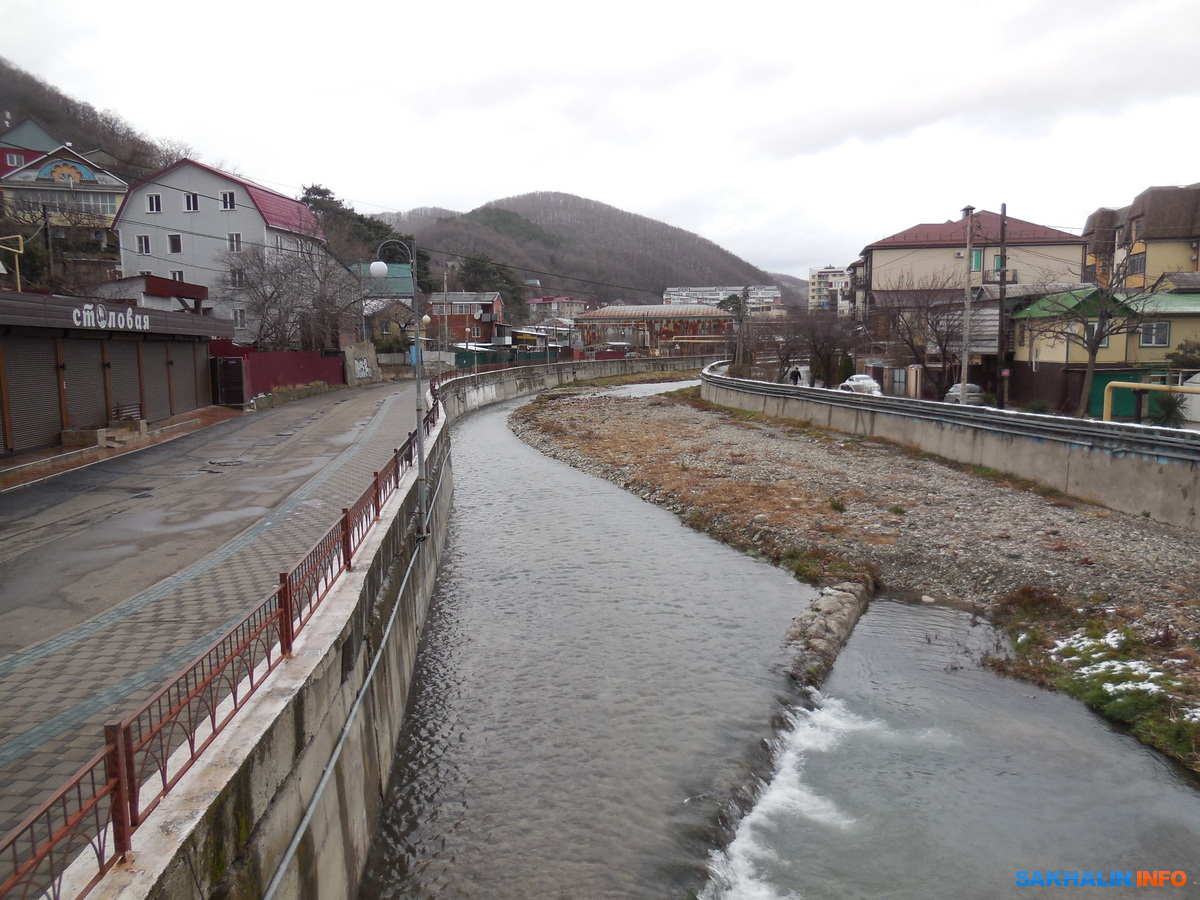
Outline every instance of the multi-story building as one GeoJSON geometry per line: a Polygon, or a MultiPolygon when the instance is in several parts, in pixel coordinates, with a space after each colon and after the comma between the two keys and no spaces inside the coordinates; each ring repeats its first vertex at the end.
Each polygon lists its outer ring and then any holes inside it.
{"type": "Polygon", "coordinates": [[[750,307],[762,308],[782,305],[782,292],[778,286],[768,285],[732,286],[690,287],[669,287],[664,291],[663,300],[665,305],[681,304],[685,305],[700,304],[715,306],[733,294],[741,295],[748,286],[750,307]]]}
{"type": "Polygon", "coordinates": [[[252,302],[237,292],[253,275],[254,264],[272,254],[311,252],[324,254],[324,235],[306,204],[239,177],[185,158],[130,189],[114,221],[120,237],[122,275],[153,275],[208,287],[215,316],[233,320],[238,341],[253,341],[259,332],[259,314],[252,302]]]}
{"type": "Polygon", "coordinates": [[[862,260],[851,267],[859,274],[853,286],[862,307],[880,306],[914,291],[942,291],[962,295],[969,276],[972,287],[1000,282],[1002,266],[1006,284],[1038,284],[1079,283],[1085,266],[1085,238],[1011,217],[1003,217],[1006,264],[1001,263],[1001,217],[998,213],[966,207],[961,219],[939,223],[920,224],[867,245],[861,253],[862,260]],[[972,228],[968,249],[968,222],[972,228]]]}
{"type": "Polygon", "coordinates": [[[452,345],[460,342],[492,344],[499,333],[497,327],[503,324],[503,300],[499,292],[449,292],[432,294],[429,299],[431,320],[425,331],[429,339],[452,345]]]}
{"type": "Polygon", "coordinates": [[[29,235],[36,229],[49,236],[53,274],[81,282],[102,279],[114,266],[110,235],[115,216],[128,187],[125,181],[66,144],[60,143],[32,120],[26,120],[0,136],[0,216],[10,224],[4,231],[20,230],[29,235]]]}
{"type": "Polygon", "coordinates": [[[532,315],[532,320],[536,322],[548,318],[558,318],[569,319],[581,314],[586,311],[587,305],[585,301],[567,297],[543,297],[527,300],[532,315]]]}
{"type": "Polygon", "coordinates": [[[1086,221],[1083,236],[1088,242],[1088,254],[1084,280],[1106,286],[1113,277],[1126,287],[1141,288],[1152,286],[1164,275],[1200,272],[1200,183],[1184,186],[1150,187],[1137,196],[1130,205],[1119,209],[1102,208],[1094,212],[1086,221]]]}
{"type": "Polygon", "coordinates": [[[850,314],[852,306],[850,291],[850,272],[846,269],[830,264],[822,268],[810,268],[809,277],[809,309],[833,309],[844,315],[850,314]]]}
{"type": "MultiPolygon", "coordinates": [[[[999,299],[972,307],[968,322],[964,306],[969,283],[972,295],[991,286],[1026,295],[1037,295],[1039,287],[1057,290],[1064,284],[1077,285],[1083,270],[1086,242],[1081,236],[968,206],[959,220],[916,225],[866,246],[858,259],[848,267],[857,315],[864,321],[871,355],[896,368],[918,364],[934,383],[951,376],[950,367],[969,366],[971,378],[990,389],[998,383],[1003,368],[998,339],[1001,327],[999,299]],[[964,339],[971,341],[967,354],[962,353],[964,339]]],[[[921,392],[931,389],[924,383],[910,389],[921,392]]],[[[1006,297],[1005,312],[1012,304],[1006,297]]]]}

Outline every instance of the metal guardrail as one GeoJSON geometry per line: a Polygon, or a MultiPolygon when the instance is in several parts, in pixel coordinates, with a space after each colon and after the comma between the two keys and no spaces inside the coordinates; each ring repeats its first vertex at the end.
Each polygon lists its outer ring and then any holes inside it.
{"type": "Polygon", "coordinates": [[[1127,423],[1121,423],[913,399],[852,393],[834,389],[801,387],[729,377],[718,372],[725,363],[716,363],[702,371],[702,378],[710,383],[758,395],[785,398],[800,398],[815,404],[881,412],[942,424],[949,423],[967,428],[1067,444],[1084,448],[1101,450],[1118,455],[1131,454],[1169,461],[1200,462],[1200,432],[1127,423]]]}
{"type": "MultiPolygon", "coordinates": [[[[415,429],[368,487],[289,572],[280,574],[280,585],[258,601],[250,612],[175,678],[121,722],[105,725],[104,748],[0,842],[0,898],[67,900],[62,893],[63,875],[78,860],[89,859],[93,874],[78,897],[85,896],[132,847],[133,834],[276,667],[291,654],[293,642],[342,572],[348,570],[368,530],[378,519],[385,501],[399,486],[403,472],[414,466],[415,429]],[[186,744],[187,754],[176,753],[186,744]],[[143,787],[154,786],[143,796],[143,787]]],[[[435,380],[429,384],[433,400],[422,424],[425,435],[431,433],[441,413],[435,380]]]]}

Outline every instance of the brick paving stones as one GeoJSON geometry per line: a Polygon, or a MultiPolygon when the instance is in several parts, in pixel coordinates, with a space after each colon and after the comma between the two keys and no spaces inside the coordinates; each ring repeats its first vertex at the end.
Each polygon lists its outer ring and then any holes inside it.
{"type": "MultiPolygon", "coordinates": [[[[189,437],[188,453],[138,453],[94,464],[97,479],[145,483],[147,500],[171,488],[197,493],[212,489],[211,479],[218,479],[227,506],[252,497],[267,510],[232,538],[218,530],[206,532],[214,546],[175,573],[140,588],[82,622],[71,619],[79,610],[36,607],[36,598],[23,598],[50,637],[0,657],[0,836],[7,832],[103,747],[103,724],[120,719],[202,651],[278,583],[278,573],[290,568],[332,525],[343,507],[355,500],[414,425],[412,384],[342,390],[218,425],[189,437]]],[[[196,555],[195,535],[177,501],[167,496],[150,529],[175,516],[169,532],[149,553],[196,555]]],[[[30,529],[29,548],[38,544],[53,557],[55,533],[65,536],[58,550],[67,566],[78,531],[55,523],[53,501],[37,507],[38,517],[46,520],[44,533],[30,529]]],[[[144,528],[141,506],[120,497],[107,507],[104,529],[144,528]]],[[[108,590],[131,589],[109,570],[108,590]]],[[[4,524],[10,532],[20,528],[12,516],[4,524]]]]}

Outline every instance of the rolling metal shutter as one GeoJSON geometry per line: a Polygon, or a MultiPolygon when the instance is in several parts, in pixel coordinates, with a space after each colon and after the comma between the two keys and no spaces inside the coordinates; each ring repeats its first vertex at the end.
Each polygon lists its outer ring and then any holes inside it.
{"type": "Polygon", "coordinates": [[[64,339],[62,343],[62,350],[65,369],[63,374],[66,390],[68,428],[80,429],[104,427],[108,419],[105,397],[101,347],[100,341],[64,339]]]}
{"type": "Polygon", "coordinates": [[[113,408],[110,412],[114,418],[119,418],[121,411],[136,407],[137,413],[131,418],[142,418],[140,381],[137,348],[137,343],[129,341],[108,341],[106,346],[109,365],[110,402],[113,408]]]}
{"type": "Polygon", "coordinates": [[[170,347],[172,364],[171,369],[175,413],[180,413],[196,409],[198,405],[197,398],[196,369],[194,354],[197,345],[189,342],[175,342],[170,347]]]}
{"type": "Polygon", "coordinates": [[[53,339],[6,337],[4,341],[5,374],[11,418],[13,450],[17,452],[58,443],[61,439],[62,424],[58,382],[59,375],[55,345],[53,339]]]}
{"type": "Polygon", "coordinates": [[[141,346],[141,356],[143,368],[143,382],[145,389],[145,408],[142,416],[149,422],[171,417],[170,376],[167,365],[167,346],[165,342],[157,341],[144,341],[141,346]]]}

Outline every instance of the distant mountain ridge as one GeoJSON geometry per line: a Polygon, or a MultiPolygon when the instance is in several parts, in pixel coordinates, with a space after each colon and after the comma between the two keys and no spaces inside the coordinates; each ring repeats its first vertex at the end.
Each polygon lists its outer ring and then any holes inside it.
{"type": "Polygon", "coordinates": [[[637,304],[660,303],[664,289],[673,286],[701,286],[779,284],[786,304],[800,303],[804,281],[763,271],[710,241],[691,232],[596,201],[558,192],[536,192],[493,201],[464,214],[431,207],[379,217],[397,229],[412,232],[419,246],[428,252],[436,265],[481,252],[510,267],[523,280],[538,279],[543,295],[569,295],[602,303],[619,301],[637,304]]]}

